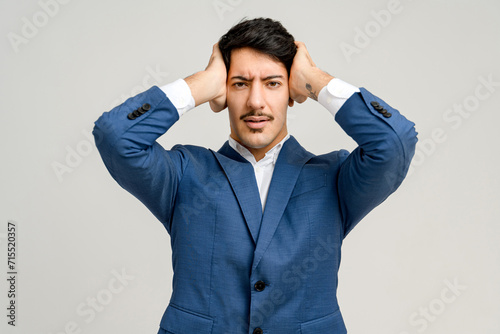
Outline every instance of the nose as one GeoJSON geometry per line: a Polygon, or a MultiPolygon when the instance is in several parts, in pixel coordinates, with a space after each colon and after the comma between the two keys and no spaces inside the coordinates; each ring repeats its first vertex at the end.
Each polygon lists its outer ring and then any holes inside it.
{"type": "Polygon", "coordinates": [[[263,88],[262,86],[257,84],[258,85],[253,85],[251,86],[247,102],[247,106],[252,109],[255,110],[259,110],[264,109],[265,103],[263,88]]]}

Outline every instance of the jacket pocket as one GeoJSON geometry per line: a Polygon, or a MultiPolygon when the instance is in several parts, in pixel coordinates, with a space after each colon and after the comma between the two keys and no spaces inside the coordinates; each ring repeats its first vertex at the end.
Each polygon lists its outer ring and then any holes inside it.
{"type": "Polygon", "coordinates": [[[169,333],[178,334],[191,334],[195,333],[200,334],[212,334],[213,320],[212,318],[183,309],[172,304],[170,304],[167,308],[160,322],[160,327],[169,333]]]}
{"type": "Polygon", "coordinates": [[[347,330],[339,309],[337,311],[326,316],[306,322],[301,324],[301,334],[347,334],[347,330]]]}

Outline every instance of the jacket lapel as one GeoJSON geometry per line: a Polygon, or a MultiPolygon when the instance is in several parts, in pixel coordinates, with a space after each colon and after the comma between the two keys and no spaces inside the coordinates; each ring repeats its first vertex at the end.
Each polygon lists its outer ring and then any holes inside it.
{"type": "Polygon", "coordinates": [[[272,239],[283,214],[302,168],[305,163],[315,155],[306,151],[296,140],[292,135],[284,144],[276,163],[271,182],[266,203],[257,244],[254,256],[252,271],[255,270],[272,239]]]}
{"type": "Polygon", "coordinates": [[[262,217],[262,206],[253,168],[251,164],[238,153],[226,142],[218,152],[213,152],[219,163],[224,171],[229,182],[236,197],[250,233],[253,239],[256,244],[259,233],[262,217]]]}

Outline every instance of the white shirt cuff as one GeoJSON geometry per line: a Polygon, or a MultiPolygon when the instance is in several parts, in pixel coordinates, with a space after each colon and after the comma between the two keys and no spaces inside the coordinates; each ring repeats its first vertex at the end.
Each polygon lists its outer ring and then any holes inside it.
{"type": "Polygon", "coordinates": [[[169,84],[165,85],[160,88],[167,96],[177,110],[180,118],[183,114],[195,107],[195,102],[189,87],[183,79],[179,79],[169,84]]]}
{"type": "Polygon", "coordinates": [[[333,78],[325,87],[323,87],[318,96],[318,102],[322,105],[335,117],[336,114],[347,100],[355,93],[360,91],[358,87],[356,87],[337,78],[333,78]]]}

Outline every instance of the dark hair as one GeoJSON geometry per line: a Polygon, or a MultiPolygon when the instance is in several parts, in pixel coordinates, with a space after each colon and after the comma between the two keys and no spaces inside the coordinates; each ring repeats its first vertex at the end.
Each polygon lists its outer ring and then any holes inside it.
{"type": "Polygon", "coordinates": [[[294,38],[283,26],[280,22],[267,18],[258,18],[250,20],[243,20],[234,26],[224,35],[219,39],[219,47],[223,56],[227,71],[229,71],[232,50],[248,47],[267,55],[284,64],[289,74],[297,48],[294,42],[294,38]]]}

